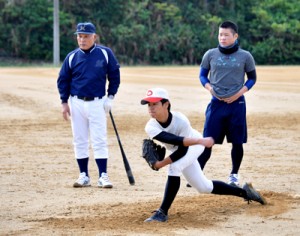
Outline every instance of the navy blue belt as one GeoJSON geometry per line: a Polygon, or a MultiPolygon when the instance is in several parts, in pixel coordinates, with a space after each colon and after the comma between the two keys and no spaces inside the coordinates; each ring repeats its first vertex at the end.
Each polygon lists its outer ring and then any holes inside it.
{"type": "Polygon", "coordinates": [[[71,96],[76,98],[79,99],[83,100],[84,101],[92,101],[97,100],[103,98],[101,97],[84,97],[75,95],[71,95],[71,96]]]}

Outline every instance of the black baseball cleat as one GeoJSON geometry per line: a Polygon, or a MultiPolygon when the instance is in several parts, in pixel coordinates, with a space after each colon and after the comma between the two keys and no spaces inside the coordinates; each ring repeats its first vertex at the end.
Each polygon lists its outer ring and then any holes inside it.
{"type": "Polygon", "coordinates": [[[230,185],[234,187],[240,188],[239,187],[239,185],[235,184],[237,183],[232,182],[231,183],[227,183],[230,185]]]}
{"type": "Polygon", "coordinates": [[[159,210],[155,210],[153,215],[145,220],[144,222],[151,222],[155,221],[162,222],[166,222],[168,220],[168,216],[161,211],[163,210],[157,209],[159,210]]]}
{"type": "Polygon", "coordinates": [[[243,187],[243,188],[246,192],[247,194],[247,198],[246,196],[245,200],[248,201],[248,205],[251,201],[255,201],[258,202],[263,205],[266,205],[267,203],[263,196],[261,196],[259,192],[258,192],[253,188],[252,183],[245,183],[243,187]]]}

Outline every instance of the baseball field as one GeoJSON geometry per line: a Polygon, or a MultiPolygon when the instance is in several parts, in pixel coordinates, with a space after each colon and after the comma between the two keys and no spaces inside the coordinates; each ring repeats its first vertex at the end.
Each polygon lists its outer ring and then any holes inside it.
{"type": "MultiPolygon", "coordinates": [[[[136,182],[134,186],[129,185],[116,136],[108,115],[108,140],[110,156],[108,164],[108,172],[114,187],[110,189],[101,189],[97,187],[98,172],[92,153],[89,165],[92,186],[87,188],[72,188],[73,183],[79,175],[73,152],[70,122],[64,121],[61,114],[61,107],[56,85],[59,68],[0,68],[0,159],[1,163],[0,170],[0,235],[203,235],[272,235],[299,235],[300,227],[300,66],[257,66],[258,79],[256,85],[245,95],[247,103],[248,142],[244,147],[244,160],[240,170],[241,182],[252,182],[254,187],[267,199],[268,204],[263,206],[255,202],[248,204],[240,198],[229,196],[221,196],[197,193],[195,189],[186,187],[186,180],[182,178],[180,190],[169,212],[169,221],[165,223],[146,223],[142,222],[160,205],[166,181],[167,169],[162,169],[157,172],[150,169],[141,156],[141,142],[146,137],[144,126],[148,119],[147,106],[139,105],[148,88],[162,87],[168,90],[171,99],[172,109],[185,113],[195,128],[202,132],[205,110],[210,98],[209,94],[201,85],[198,79],[198,66],[180,67],[121,67],[121,85],[114,101],[112,111],[121,141],[131,167],[136,182]]],[[[204,171],[208,178],[226,181],[231,168],[230,145],[225,143],[214,147],[212,156],[204,171]]]]}

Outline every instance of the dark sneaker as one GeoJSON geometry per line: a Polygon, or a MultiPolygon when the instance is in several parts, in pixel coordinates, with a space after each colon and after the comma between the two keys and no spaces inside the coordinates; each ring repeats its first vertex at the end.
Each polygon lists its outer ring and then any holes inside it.
{"type": "Polygon", "coordinates": [[[266,205],[267,203],[265,199],[261,196],[259,192],[256,191],[253,187],[251,183],[245,183],[243,187],[243,188],[247,193],[247,197],[245,199],[248,203],[252,201],[254,201],[258,202],[263,205],[266,205]]]}
{"type": "Polygon", "coordinates": [[[163,213],[159,208],[158,210],[154,211],[154,213],[151,217],[147,218],[144,222],[154,222],[152,221],[164,222],[168,220],[168,216],[163,213]]]}
{"type": "Polygon", "coordinates": [[[231,184],[231,186],[239,188],[240,186],[232,182],[233,183],[229,183],[230,186],[231,184]]]}

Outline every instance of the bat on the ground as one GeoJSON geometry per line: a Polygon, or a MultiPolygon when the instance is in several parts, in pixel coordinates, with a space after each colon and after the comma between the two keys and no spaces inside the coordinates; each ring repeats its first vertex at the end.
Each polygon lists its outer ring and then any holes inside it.
{"type": "Polygon", "coordinates": [[[115,124],[113,116],[111,111],[109,111],[110,116],[114,129],[115,132],[117,137],[118,142],[122,156],[123,161],[124,165],[127,175],[128,179],[130,184],[133,185],[135,184],[135,182],[130,166],[127,158],[123,149],[119,135],[115,124]]]}

